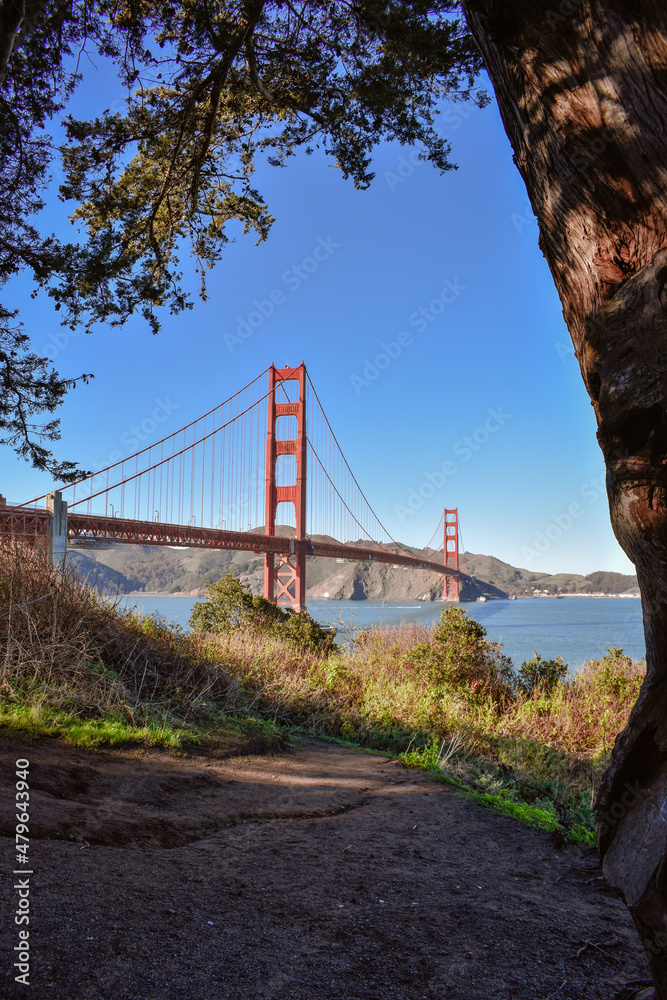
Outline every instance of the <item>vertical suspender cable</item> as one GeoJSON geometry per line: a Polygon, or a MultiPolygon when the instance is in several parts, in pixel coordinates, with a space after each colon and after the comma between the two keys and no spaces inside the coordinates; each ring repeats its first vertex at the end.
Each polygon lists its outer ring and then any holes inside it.
{"type": "Polygon", "coordinates": [[[195,514],[196,506],[196,470],[197,452],[194,443],[197,439],[197,427],[195,424],[193,444],[191,448],[191,474],[190,497],[190,514],[189,521],[193,521],[196,523],[197,518],[195,514]]]}
{"type": "Polygon", "coordinates": [[[202,470],[201,493],[201,514],[200,521],[202,528],[204,524],[204,505],[205,483],[206,453],[206,418],[204,418],[204,422],[203,435],[204,439],[202,443],[202,470]]]}
{"type": "MultiPolygon", "coordinates": [[[[211,455],[210,500],[210,527],[215,529],[214,510],[215,473],[215,461],[216,439],[215,434],[212,439],[211,455]]],[[[214,413],[213,424],[213,428],[215,428],[215,415],[214,413]]]]}

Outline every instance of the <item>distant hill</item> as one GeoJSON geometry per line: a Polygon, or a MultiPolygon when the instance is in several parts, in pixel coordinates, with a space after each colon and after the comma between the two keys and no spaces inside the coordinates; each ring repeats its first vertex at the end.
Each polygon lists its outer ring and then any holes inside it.
{"type": "MultiPolygon", "coordinates": [[[[601,571],[584,576],[577,574],[544,574],[514,567],[494,557],[467,553],[461,556],[461,569],[469,578],[461,587],[462,600],[474,600],[481,595],[488,598],[532,597],[536,590],[552,594],[567,593],[639,593],[636,577],[601,571]]],[[[324,576],[317,584],[310,576],[308,594],[312,597],[336,599],[438,600],[442,598],[443,576],[426,571],[394,568],[387,564],[347,563],[338,566],[330,576],[324,576]]],[[[431,559],[438,559],[438,554],[433,552],[431,559]]]]}
{"type": "Polygon", "coordinates": [[[514,567],[494,557],[469,553],[464,553],[461,558],[461,568],[468,574],[482,580],[489,581],[509,595],[513,593],[517,596],[530,596],[537,590],[552,594],[561,593],[603,593],[607,594],[634,593],[639,594],[636,576],[621,574],[609,571],[596,571],[585,576],[578,574],[548,574],[514,567]]]}
{"type": "MultiPolygon", "coordinates": [[[[263,557],[247,553],[148,546],[116,545],[105,549],[70,550],[69,559],[80,575],[107,593],[118,594],[149,593],[203,595],[207,584],[229,573],[240,579],[255,593],[261,593],[263,582],[263,557]]],[[[308,597],[343,600],[438,600],[442,598],[443,578],[440,574],[377,563],[356,563],[328,558],[311,558],[307,566],[308,597]]],[[[473,600],[480,596],[495,598],[532,596],[535,591],[558,593],[639,593],[636,577],[601,570],[584,576],[577,574],[547,574],[514,567],[492,556],[465,553],[461,557],[461,569],[470,579],[464,583],[461,595],[464,600],[473,600]]],[[[432,552],[431,559],[442,559],[442,553],[432,552]]]]}
{"type": "Polygon", "coordinates": [[[247,553],[130,545],[116,545],[103,549],[70,550],[69,562],[80,575],[107,593],[120,594],[144,593],[185,594],[203,590],[207,584],[230,572],[238,578],[262,566],[261,559],[247,553]]]}

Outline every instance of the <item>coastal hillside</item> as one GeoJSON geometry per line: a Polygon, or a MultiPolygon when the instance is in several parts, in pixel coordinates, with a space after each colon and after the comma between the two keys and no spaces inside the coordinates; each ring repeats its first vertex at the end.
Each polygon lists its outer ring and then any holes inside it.
{"type": "MultiPolygon", "coordinates": [[[[107,593],[122,594],[152,593],[202,595],[207,584],[230,572],[256,593],[261,593],[263,577],[263,558],[249,553],[142,546],[117,545],[104,549],[76,550],[69,553],[70,562],[80,576],[107,593]]],[[[334,559],[313,558],[308,560],[308,597],[338,600],[441,600],[443,579],[440,574],[377,563],[355,563],[334,559]]],[[[463,553],[460,567],[470,580],[464,584],[461,597],[465,600],[474,600],[480,596],[495,598],[532,596],[536,590],[550,594],[565,593],[638,594],[637,577],[599,570],[587,575],[563,573],[552,575],[515,567],[492,556],[463,553]]],[[[432,552],[431,559],[441,558],[441,554],[432,552]]]]}

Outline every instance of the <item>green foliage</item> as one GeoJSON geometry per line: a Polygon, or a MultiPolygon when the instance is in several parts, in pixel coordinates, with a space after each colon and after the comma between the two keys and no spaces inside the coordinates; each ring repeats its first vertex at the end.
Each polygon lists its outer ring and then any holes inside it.
{"type": "Polygon", "coordinates": [[[333,648],[333,635],[324,629],[310,615],[307,611],[297,613],[281,612],[287,616],[279,623],[278,634],[284,641],[298,649],[313,652],[326,652],[333,648]]]}
{"type": "MultiPolygon", "coordinates": [[[[0,224],[0,284],[25,268],[54,301],[70,328],[104,322],[119,325],[138,312],[156,332],[160,307],[176,313],[191,307],[181,280],[180,259],[188,254],[195,262],[205,298],[205,273],[221,258],[231,225],[264,241],[274,220],[254,181],[256,158],[281,167],[299,150],[322,149],[358,188],[367,188],[373,178],[371,159],[374,148],[385,139],[416,147],[440,171],[450,170],[449,145],[436,126],[442,99],[487,101],[474,87],[482,62],[456,2],[350,3],[308,0],[296,6],[283,0],[259,0],[242,4],[218,0],[187,0],[179,4],[102,1],[93,4],[24,2],[4,5],[0,25],[0,50],[7,62],[0,66],[0,178],[3,182],[4,209],[0,224]],[[83,224],[81,242],[65,244],[52,235],[44,238],[31,221],[42,206],[57,141],[45,131],[58,120],[80,76],[75,67],[100,60],[115,67],[126,95],[112,110],[102,105],[90,121],[66,117],[61,198],[75,202],[74,219],[83,224]]],[[[72,467],[56,465],[25,417],[55,408],[71,385],[28,349],[24,335],[12,327],[13,314],[0,308],[0,348],[7,405],[0,409],[0,426],[18,451],[39,467],[74,475],[72,467]]],[[[48,439],[58,438],[57,422],[40,429],[48,439]]]]}
{"type": "Polygon", "coordinates": [[[445,739],[440,740],[434,736],[429,743],[420,748],[410,749],[399,755],[399,759],[406,765],[435,770],[443,770],[450,764],[458,758],[462,751],[465,756],[467,740],[465,735],[460,731],[453,735],[449,741],[445,739]]]}
{"type": "Polygon", "coordinates": [[[566,679],[569,667],[561,657],[550,660],[543,660],[540,654],[535,651],[533,659],[522,663],[517,676],[519,690],[526,695],[530,695],[539,690],[548,696],[553,692],[556,687],[566,679]]]}
{"type": "Polygon", "coordinates": [[[269,623],[262,619],[259,608],[254,605],[252,595],[230,574],[225,574],[222,578],[207,586],[208,600],[204,603],[195,604],[190,619],[190,627],[196,631],[203,631],[221,635],[229,633],[240,626],[251,623],[256,627],[269,623]]]}
{"type": "MultiPolygon", "coordinates": [[[[65,706],[55,710],[36,700],[34,689],[24,703],[0,699],[0,727],[12,730],[19,730],[33,736],[58,736],[73,745],[91,747],[105,745],[137,745],[162,746],[172,749],[178,749],[186,742],[198,742],[198,736],[195,729],[181,726],[176,728],[174,719],[164,722],[151,721],[143,725],[132,724],[118,715],[109,714],[101,717],[82,717],[65,706]]],[[[41,693],[46,702],[49,691],[45,690],[41,693]]]]}
{"type": "Polygon", "coordinates": [[[523,802],[516,802],[511,799],[507,790],[496,793],[470,793],[472,797],[486,805],[503,814],[520,820],[531,826],[550,832],[554,832],[560,828],[558,818],[554,810],[548,806],[540,806],[530,805],[523,802]]]}
{"type": "Polygon", "coordinates": [[[630,657],[626,656],[621,648],[609,647],[604,657],[599,661],[589,675],[596,694],[601,698],[626,700],[638,696],[641,679],[632,669],[632,661],[630,657]]]}
{"type": "Polygon", "coordinates": [[[163,639],[168,641],[172,641],[176,635],[181,635],[183,631],[182,627],[176,623],[170,622],[165,615],[158,612],[154,612],[146,617],[136,616],[131,611],[128,615],[128,621],[131,622],[146,635],[158,639],[163,639]]]}
{"type": "Polygon", "coordinates": [[[466,691],[469,696],[490,695],[495,698],[502,698],[511,695],[514,677],[511,659],[502,654],[500,645],[486,640],[486,630],[460,607],[453,605],[443,610],[430,643],[419,643],[409,651],[408,658],[423,675],[436,687],[452,686],[466,691]]]}
{"type": "Polygon", "coordinates": [[[239,629],[276,637],[302,652],[325,652],[332,648],[332,636],[313,619],[307,611],[296,613],[282,609],[261,596],[253,595],[236,579],[229,573],[208,587],[208,601],[195,604],[190,619],[190,625],[193,630],[221,635],[229,634],[239,629]]]}
{"type": "MultiPolygon", "coordinates": [[[[53,297],[74,287],[82,261],[81,249],[75,244],[63,244],[53,236],[42,237],[33,221],[43,207],[54,143],[45,128],[58,117],[79,78],[73,69],[74,54],[84,43],[86,36],[97,39],[100,52],[106,49],[107,32],[91,5],[75,5],[59,0],[47,5],[28,0],[23,4],[3,4],[0,19],[0,180],[3,196],[0,220],[0,287],[26,268],[39,288],[49,287],[53,297]]],[[[58,421],[48,419],[37,429],[31,420],[36,414],[53,413],[77,380],[62,378],[51,368],[49,359],[34,352],[20,324],[16,323],[17,311],[0,306],[0,362],[2,366],[2,391],[0,395],[0,444],[8,444],[36,468],[47,469],[60,479],[74,475],[74,463],[56,463],[42,442],[59,439],[58,421]]]]}

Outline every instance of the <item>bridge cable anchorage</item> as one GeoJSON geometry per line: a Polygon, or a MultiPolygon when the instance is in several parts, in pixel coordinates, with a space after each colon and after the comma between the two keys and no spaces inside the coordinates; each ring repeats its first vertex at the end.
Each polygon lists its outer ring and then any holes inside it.
{"type": "Polygon", "coordinates": [[[264,594],[284,606],[299,610],[305,606],[305,555],[378,562],[431,570],[458,579],[458,563],[447,556],[447,543],[441,563],[433,562],[432,540],[419,552],[396,542],[376,513],[352,471],[303,362],[294,368],[271,366],[222,403],[151,444],[144,443],[168,415],[157,407],[149,417],[121,438],[144,446],[48,496],[47,509],[22,505],[7,507],[0,497],[0,534],[16,535],[40,544],[48,536],[65,552],[66,544],[93,547],[122,543],[225,549],[265,555],[264,594]],[[57,509],[58,531],[54,528],[57,509]]]}

